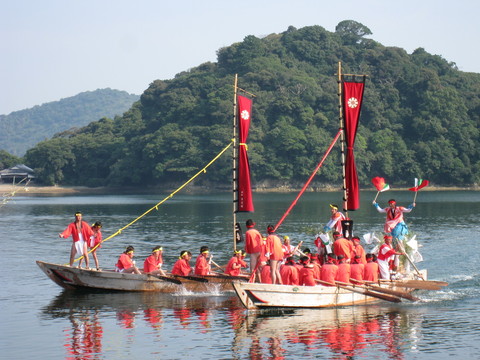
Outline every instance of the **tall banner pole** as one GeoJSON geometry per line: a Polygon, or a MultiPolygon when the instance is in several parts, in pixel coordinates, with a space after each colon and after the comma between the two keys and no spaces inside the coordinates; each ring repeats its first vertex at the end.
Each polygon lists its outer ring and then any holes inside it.
{"type": "Polygon", "coordinates": [[[339,115],[340,129],[342,130],[341,137],[341,158],[342,170],[343,192],[343,209],[345,213],[346,218],[348,219],[347,190],[346,178],[345,161],[345,127],[343,113],[342,90],[342,72],[341,61],[338,64],[338,87],[339,115]]]}
{"type": "Polygon", "coordinates": [[[233,141],[232,158],[233,164],[232,173],[233,203],[233,248],[236,252],[236,231],[235,224],[237,223],[236,216],[238,202],[237,175],[237,129],[238,125],[237,120],[237,92],[238,78],[238,74],[235,74],[234,83],[234,88],[233,111],[233,141]]]}

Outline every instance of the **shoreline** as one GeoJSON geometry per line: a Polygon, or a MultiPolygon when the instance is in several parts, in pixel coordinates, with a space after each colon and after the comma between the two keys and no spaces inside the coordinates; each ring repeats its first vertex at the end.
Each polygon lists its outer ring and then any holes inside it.
{"type": "MultiPolygon", "coordinates": [[[[22,196],[35,195],[71,195],[76,194],[80,195],[99,194],[143,194],[163,192],[170,192],[174,190],[173,188],[139,188],[121,187],[117,188],[105,187],[100,187],[92,188],[81,186],[42,186],[30,185],[26,187],[22,186],[15,186],[7,184],[0,184],[0,192],[3,197],[13,196],[21,194],[22,196]]],[[[300,188],[290,188],[285,186],[268,188],[264,187],[253,188],[252,192],[257,193],[282,192],[287,193],[300,191],[300,188]]],[[[480,191],[480,187],[476,186],[466,187],[438,187],[433,186],[422,189],[422,191],[480,191]]],[[[231,191],[226,189],[198,187],[192,186],[187,189],[184,189],[185,193],[205,193],[231,191]]],[[[317,187],[307,189],[307,192],[332,192],[341,191],[341,189],[331,186],[321,188],[317,187]]],[[[404,188],[392,189],[388,191],[408,191],[407,187],[404,188]]],[[[370,190],[374,193],[375,189],[365,189],[361,188],[360,191],[370,190]]]]}

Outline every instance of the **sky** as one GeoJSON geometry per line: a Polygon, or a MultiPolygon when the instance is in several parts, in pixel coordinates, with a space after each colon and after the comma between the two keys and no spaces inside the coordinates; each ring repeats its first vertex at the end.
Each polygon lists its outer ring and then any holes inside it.
{"type": "Polygon", "coordinates": [[[457,65],[460,71],[480,73],[480,27],[478,23],[480,0],[405,0],[399,1],[383,0],[345,1],[325,0],[128,0],[1,0],[0,23],[0,114],[6,114],[97,89],[110,88],[140,95],[156,79],[172,79],[176,74],[207,62],[215,62],[217,50],[243,40],[246,36],[253,35],[258,37],[284,32],[291,25],[297,28],[319,25],[332,32],[341,20],[354,20],[368,27],[372,33],[370,38],[386,46],[401,47],[409,53],[420,47],[457,65]]]}

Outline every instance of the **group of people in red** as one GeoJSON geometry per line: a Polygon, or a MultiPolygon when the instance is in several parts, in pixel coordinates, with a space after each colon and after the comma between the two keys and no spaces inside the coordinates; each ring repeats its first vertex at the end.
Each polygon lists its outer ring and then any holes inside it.
{"type": "MultiPolygon", "coordinates": [[[[202,246],[198,255],[194,267],[191,266],[190,261],[192,258],[192,252],[184,250],[180,252],[180,256],[174,264],[171,271],[172,275],[186,276],[197,275],[201,276],[214,274],[212,271],[212,256],[207,246],[202,246]]],[[[152,275],[166,276],[167,274],[161,268],[163,264],[163,247],[157,246],[152,250],[152,254],[144,261],[143,273],[152,275]]],[[[133,246],[128,246],[125,251],[120,256],[116,266],[117,271],[128,273],[142,273],[135,265],[133,261],[134,251],[133,246]]],[[[233,276],[240,276],[242,268],[245,268],[249,265],[243,260],[244,256],[241,250],[235,252],[234,256],[230,260],[225,269],[225,274],[233,276]]],[[[215,265],[220,269],[222,267],[215,265]]]]}
{"type": "MultiPolygon", "coordinates": [[[[73,266],[76,255],[81,256],[78,267],[81,268],[83,259],[85,259],[85,268],[90,269],[89,254],[89,248],[95,261],[96,269],[100,270],[98,258],[96,252],[102,243],[101,222],[97,221],[91,227],[87,222],[83,220],[81,212],[75,212],[75,219],[58,237],[65,238],[72,236],[72,244],[70,254],[70,266],[73,266]]],[[[162,269],[163,261],[163,248],[159,246],[154,247],[150,255],[145,259],[143,269],[139,269],[135,264],[134,258],[134,247],[129,245],[119,257],[115,266],[116,272],[167,276],[166,272],[162,269]]],[[[194,267],[191,267],[190,262],[192,255],[190,251],[182,251],[171,272],[174,275],[207,275],[212,274],[212,257],[207,246],[202,246],[194,267]]],[[[225,273],[233,276],[237,276],[241,275],[241,269],[248,266],[244,260],[245,254],[240,250],[235,252],[233,256],[225,268],[225,273]]]]}
{"type": "MultiPolygon", "coordinates": [[[[389,280],[395,257],[404,253],[396,250],[392,244],[393,236],[387,233],[384,237],[384,243],[379,247],[378,255],[372,254],[366,254],[359,237],[355,236],[348,238],[343,236],[342,221],[346,219],[335,204],[330,204],[331,216],[329,221],[324,228],[324,232],[333,231],[333,244],[325,243],[320,236],[314,241],[318,249],[318,254],[312,254],[309,249],[301,250],[292,246],[288,237],[284,237],[284,243],[274,232],[274,227],[270,225],[267,228],[267,236],[265,237],[256,229],[254,221],[250,219],[246,222],[247,230],[245,234],[245,252],[250,255],[250,267],[256,282],[274,284],[301,285],[314,286],[318,284],[327,285],[333,285],[337,282],[346,283],[377,282],[379,278],[389,280]],[[300,256],[298,261],[294,261],[294,255],[300,256]]],[[[405,209],[401,208],[398,212],[400,213],[405,209]]],[[[403,223],[403,218],[398,217],[403,223]]],[[[395,202],[390,200],[390,204],[395,202]]],[[[392,220],[387,217],[387,221],[392,220]]]]}
{"type": "MultiPolygon", "coordinates": [[[[319,254],[312,254],[309,249],[301,250],[297,247],[293,247],[288,236],[284,237],[283,245],[279,236],[274,233],[274,227],[270,225],[267,228],[267,237],[262,237],[261,233],[256,229],[253,220],[249,219],[246,223],[247,229],[245,236],[245,250],[250,256],[250,266],[257,282],[272,284],[299,285],[314,286],[318,284],[329,285],[334,285],[336,281],[350,283],[355,280],[360,281],[378,281],[378,266],[374,255],[365,253],[358,237],[354,237],[350,240],[342,236],[340,232],[334,231],[333,252],[323,256],[324,251],[319,251],[319,254]],[[300,255],[298,262],[294,261],[294,255],[300,255]]],[[[325,247],[321,240],[317,238],[316,245],[325,247]]]]}

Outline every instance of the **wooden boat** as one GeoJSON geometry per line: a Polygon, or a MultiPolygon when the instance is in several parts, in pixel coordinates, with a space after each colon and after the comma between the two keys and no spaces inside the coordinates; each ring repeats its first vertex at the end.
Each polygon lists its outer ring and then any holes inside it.
{"type": "MultiPolygon", "coordinates": [[[[364,305],[381,301],[400,302],[404,299],[415,301],[419,299],[410,294],[416,289],[429,289],[434,290],[446,285],[446,283],[423,280],[415,280],[411,277],[396,281],[387,281],[369,285],[362,285],[346,284],[337,282],[336,286],[324,286],[320,285],[314,286],[286,285],[254,283],[234,283],[233,288],[243,305],[250,310],[273,308],[324,308],[357,305],[364,305]]],[[[422,270],[422,275],[426,278],[426,271],[422,270]]]]}
{"type": "MultiPolygon", "coordinates": [[[[224,274],[216,274],[201,276],[179,276],[175,275],[163,276],[156,276],[145,274],[135,274],[119,273],[112,270],[103,270],[99,271],[68,266],[41,261],[37,261],[37,265],[42,269],[49,278],[62,287],[68,289],[123,291],[142,291],[171,293],[183,291],[197,292],[228,291],[233,291],[232,283],[247,281],[249,276],[232,276],[224,274]]],[[[237,90],[246,91],[237,87],[237,74],[234,85],[234,98],[233,138],[231,143],[226,147],[205,167],[178,189],[126,226],[107,238],[103,242],[119,234],[132,224],[153,210],[158,210],[158,206],[170,198],[177,192],[188,184],[200,174],[206,172],[205,170],[232,145],[233,172],[232,176],[233,194],[233,249],[236,250],[236,243],[242,238],[240,226],[236,221],[236,213],[253,211],[253,205],[250,182],[250,174],[248,158],[246,151],[246,142],[250,124],[251,100],[244,96],[237,94],[237,90]],[[239,123],[240,113],[242,121],[239,123]]]]}
{"type": "Polygon", "coordinates": [[[144,274],[133,274],[119,273],[112,270],[104,270],[100,271],[84,269],[40,261],[36,261],[37,264],[48,277],[57,284],[65,289],[90,291],[94,290],[107,291],[123,291],[177,293],[188,292],[205,293],[233,291],[232,283],[237,282],[245,282],[249,277],[221,275],[193,276],[155,276],[144,274]]]}

